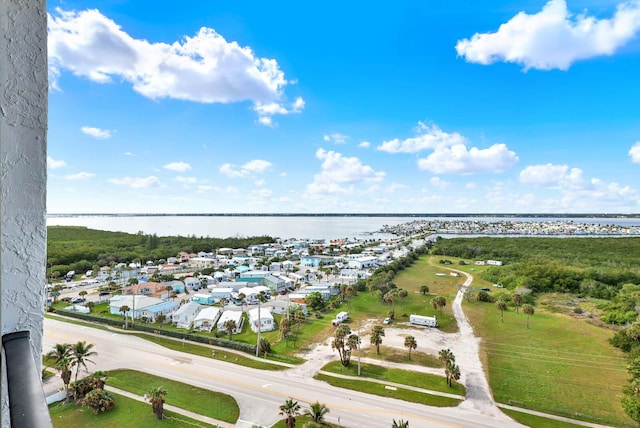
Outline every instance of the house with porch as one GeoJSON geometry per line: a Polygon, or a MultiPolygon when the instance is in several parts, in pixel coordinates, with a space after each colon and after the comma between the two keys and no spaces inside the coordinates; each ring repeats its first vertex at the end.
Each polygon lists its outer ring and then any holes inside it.
{"type": "Polygon", "coordinates": [[[275,323],[273,315],[271,313],[270,308],[261,307],[252,309],[247,312],[251,329],[256,334],[260,329],[260,332],[266,332],[275,330],[275,323]]]}
{"type": "Polygon", "coordinates": [[[237,326],[233,331],[234,335],[243,331],[242,330],[244,320],[242,311],[238,311],[226,310],[220,316],[216,324],[217,331],[226,333],[225,322],[229,320],[233,320],[237,326]]]}
{"type": "Polygon", "coordinates": [[[192,327],[191,326],[196,316],[200,311],[202,307],[196,302],[192,301],[182,305],[173,313],[172,318],[172,324],[178,328],[188,329],[192,327]]]}
{"type": "Polygon", "coordinates": [[[193,328],[202,331],[211,332],[221,314],[220,308],[214,307],[206,307],[201,310],[196,316],[193,321],[193,328]]]}

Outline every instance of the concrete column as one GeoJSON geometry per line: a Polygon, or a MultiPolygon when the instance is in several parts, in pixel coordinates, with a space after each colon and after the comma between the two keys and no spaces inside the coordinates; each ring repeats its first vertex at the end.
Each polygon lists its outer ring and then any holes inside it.
{"type": "MultiPolygon", "coordinates": [[[[46,257],[46,148],[48,79],[47,74],[47,20],[45,0],[0,0],[0,303],[1,307],[0,316],[2,334],[24,330],[30,331],[37,368],[41,366],[40,358],[42,345],[44,296],[46,257]]],[[[5,364],[4,360],[2,364],[1,427],[9,427],[5,364]]]]}

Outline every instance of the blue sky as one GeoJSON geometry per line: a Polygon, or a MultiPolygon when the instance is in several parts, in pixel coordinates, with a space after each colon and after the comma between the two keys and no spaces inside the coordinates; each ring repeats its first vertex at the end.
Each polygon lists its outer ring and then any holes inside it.
{"type": "Polygon", "coordinates": [[[49,62],[48,213],[290,213],[640,213],[640,1],[575,0],[527,1],[399,1],[384,3],[330,1],[308,5],[296,2],[181,1],[49,1],[49,62]]]}

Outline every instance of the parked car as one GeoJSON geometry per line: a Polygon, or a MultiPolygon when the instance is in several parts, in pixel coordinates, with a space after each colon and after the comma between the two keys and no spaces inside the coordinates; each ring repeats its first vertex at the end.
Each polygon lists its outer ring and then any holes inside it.
{"type": "Polygon", "coordinates": [[[383,320],[383,324],[387,325],[391,323],[391,318],[388,317],[383,320]]]}
{"type": "Polygon", "coordinates": [[[71,303],[76,304],[80,304],[86,302],[86,300],[85,298],[77,297],[79,298],[74,298],[71,302],[71,303]]]}

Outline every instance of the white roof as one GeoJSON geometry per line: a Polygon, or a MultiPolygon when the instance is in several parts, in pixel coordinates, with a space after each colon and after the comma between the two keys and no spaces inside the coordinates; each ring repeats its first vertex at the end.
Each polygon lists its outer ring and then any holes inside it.
{"type": "Polygon", "coordinates": [[[162,299],[141,295],[120,295],[114,296],[109,300],[109,306],[115,306],[120,307],[125,305],[130,307],[130,309],[141,310],[146,308],[163,302],[162,299]],[[135,305],[133,300],[135,296],[135,305]]]}
{"type": "Polygon", "coordinates": [[[258,320],[258,314],[260,314],[260,318],[261,320],[266,319],[273,319],[273,315],[271,313],[271,308],[267,308],[261,307],[263,308],[258,308],[252,309],[247,312],[249,318],[252,322],[258,320]]]}
{"type": "Polygon", "coordinates": [[[184,314],[192,314],[196,312],[200,309],[201,305],[196,302],[190,301],[190,302],[186,303],[174,312],[173,317],[178,316],[184,314]]]}
{"type": "Polygon", "coordinates": [[[218,325],[223,325],[225,321],[230,320],[234,320],[238,326],[242,317],[242,312],[240,311],[235,311],[227,310],[222,313],[218,321],[218,325]]]}
{"type": "Polygon", "coordinates": [[[217,318],[220,311],[220,308],[214,307],[207,307],[200,311],[196,317],[195,317],[194,321],[203,320],[214,320],[217,318]]]}

